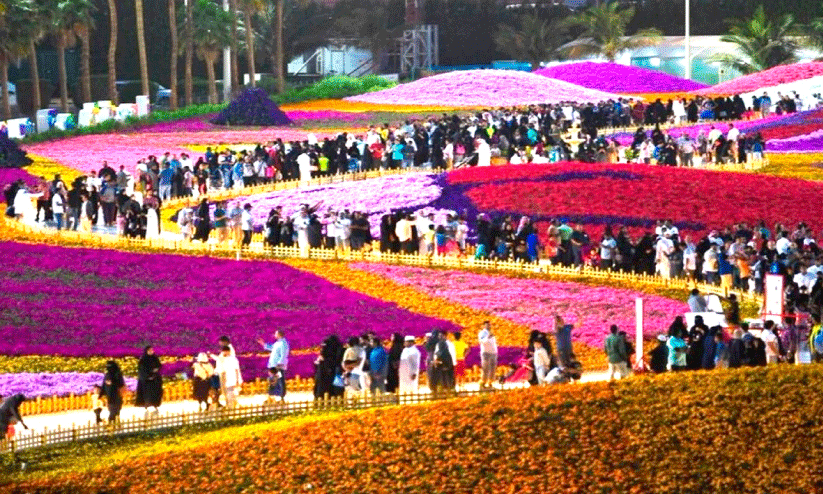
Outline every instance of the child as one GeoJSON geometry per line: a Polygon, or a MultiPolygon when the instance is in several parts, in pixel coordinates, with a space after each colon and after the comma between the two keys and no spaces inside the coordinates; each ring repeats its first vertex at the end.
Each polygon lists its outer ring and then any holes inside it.
{"type": "Polygon", "coordinates": [[[101,385],[94,385],[91,398],[91,408],[95,415],[95,423],[98,424],[102,423],[101,413],[104,405],[103,400],[101,397],[102,389],[101,385]]]}
{"type": "Polygon", "coordinates": [[[275,367],[268,368],[268,376],[267,380],[268,384],[268,395],[266,400],[266,404],[272,404],[276,402],[276,398],[282,396],[282,392],[280,388],[280,370],[275,367]]]}
{"type": "Polygon", "coordinates": [[[427,255],[432,256],[434,252],[436,232],[434,224],[430,224],[428,231],[424,232],[424,238],[426,247],[426,251],[427,255]]]}

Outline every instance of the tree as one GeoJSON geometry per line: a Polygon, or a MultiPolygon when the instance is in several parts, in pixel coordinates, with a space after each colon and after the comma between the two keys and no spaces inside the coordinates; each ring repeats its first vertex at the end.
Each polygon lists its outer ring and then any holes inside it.
{"type": "Polygon", "coordinates": [[[168,0],[169,25],[171,41],[170,74],[170,100],[169,102],[171,110],[176,110],[178,106],[177,81],[177,73],[178,51],[179,51],[176,12],[176,5],[175,0],[168,0]]]}
{"type": "Polygon", "coordinates": [[[349,14],[339,17],[335,25],[341,36],[353,38],[349,40],[356,46],[367,49],[371,52],[373,68],[378,73],[382,68],[382,57],[387,49],[394,46],[403,29],[403,24],[396,24],[398,17],[387,5],[385,0],[370,0],[365,5],[353,8],[349,14]]]}
{"type": "Polygon", "coordinates": [[[184,16],[185,22],[183,27],[185,40],[185,63],[184,84],[185,104],[188,106],[193,104],[193,83],[192,70],[194,50],[193,39],[193,1],[186,1],[185,6],[185,14],[184,16]]]}
{"type": "Polygon", "coordinates": [[[116,105],[119,101],[119,96],[117,91],[116,82],[117,78],[116,71],[116,54],[118,31],[118,25],[116,0],[108,0],[110,35],[107,56],[108,88],[109,99],[116,105]]]}
{"type": "Polygon", "coordinates": [[[660,42],[661,38],[660,31],[655,28],[643,29],[630,36],[626,36],[626,27],[635,15],[635,7],[623,7],[617,2],[607,2],[593,6],[584,11],[570,17],[565,21],[567,26],[572,27],[582,28],[582,32],[576,41],[570,44],[566,49],[566,53],[573,58],[577,58],[588,55],[602,55],[609,61],[613,62],[619,53],[625,50],[654,45],[660,42]]]}
{"type": "Polygon", "coordinates": [[[737,47],[737,53],[718,54],[713,60],[735,69],[744,74],[757,72],[780,65],[797,62],[796,51],[798,47],[797,42],[790,37],[796,30],[794,15],[789,14],[783,15],[774,22],[766,15],[764,8],[760,4],[750,19],[736,19],[728,21],[729,29],[729,34],[722,36],[721,41],[733,44],[737,47]]]}
{"type": "Polygon", "coordinates": [[[0,83],[2,87],[2,111],[4,119],[11,119],[11,110],[8,77],[9,63],[23,56],[29,49],[29,28],[35,8],[34,4],[29,0],[18,0],[6,7],[0,16],[0,83]]]}
{"type": "Polygon", "coordinates": [[[215,64],[223,49],[231,43],[230,34],[226,28],[232,20],[232,16],[211,0],[188,0],[192,6],[191,21],[181,26],[184,31],[185,36],[191,36],[192,43],[198,56],[206,62],[206,66],[209,89],[209,103],[216,104],[218,100],[215,73],[215,64]]]}
{"type": "Polygon", "coordinates": [[[279,95],[285,92],[285,67],[283,35],[284,17],[284,4],[285,0],[275,0],[275,41],[276,47],[274,60],[275,72],[277,80],[277,89],[279,95]]]}
{"type": "Polygon", "coordinates": [[[91,98],[90,90],[89,43],[90,31],[94,23],[92,13],[96,8],[90,0],[59,0],[55,7],[51,21],[52,33],[55,39],[58,53],[58,70],[60,82],[61,107],[64,113],[68,111],[68,87],[65,60],[65,51],[67,47],[73,46],[77,37],[81,38],[81,78],[82,96],[88,102],[91,98]]]}
{"type": "Polygon", "coordinates": [[[141,89],[143,95],[149,95],[149,89],[148,66],[146,53],[145,38],[144,16],[143,5],[143,0],[135,0],[136,30],[138,46],[138,53],[140,69],[141,89]]]}
{"type": "Polygon", "coordinates": [[[562,22],[555,20],[551,22],[540,19],[536,14],[524,15],[520,20],[520,28],[517,29],[509,25],[502,25],[495,37],[495,42],[499,50],[514,59],[531,62],[533,69],[539,68],[539,63],[553,59],[560,58],[559,48],[566,42],[565,27],[562,22]]]}
{"type": "Polygon", "coordinates": [[[252,87],[256,87],[255,48],[253,21],[254,13],[263,10],[264,6],[261,0],[240,0],[240,6],[244,16],[244,23],[246,38],[246,46],[248,69],[251,85],[252,87]]]}
{"type": "Polygon", "coordinates": [[[33,0],[33,8],[30,14],[30,22],[28,27],[29,33],[29,45],[28,50],[30,75],[32,82],[32,106],[35,112],[42,107],[40,88],[40,79],[37,55],[37,44],[47,33],[48,28],[51,24],[52,9],[54,8],[53,0],[33,0]]]}
{"type": "Polygon", "coordinates": [[[238,28],[237,11],[237,0],[228,0],[229,8],[230,20],[229,24],[230,28],[230,49],[231,53],[230,60],[230,87],[233,94],[238,90],[239,86],[238,59],[239,50],[237,32],[238,28]]]}
{"type": "Polygon", "coordinates": [[[285,89],[285,61],[290,60],[297,55],[328,44],[328,38],[333,26],[331,9],[316,2],[304,2],[296,1],[285,4],[284,0],[274,0],[274,4],[269,4],[260,14],[261,19],[259,32],[263,52],[271,61],[272,71],[275,75],[277,82],[277,89],[281,94],[285,89]]]}

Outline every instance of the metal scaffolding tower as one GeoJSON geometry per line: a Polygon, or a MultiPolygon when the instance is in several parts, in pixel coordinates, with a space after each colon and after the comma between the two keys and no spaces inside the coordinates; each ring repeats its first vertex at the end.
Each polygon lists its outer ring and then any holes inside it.
{"type": "Polygon", "coordinates": [[[414,70],[427,69],[439,64],[439,33],[437,25],[422,25],[422,9],[418,0],[405,0],[405,20],[409,28],[405,30],[400,41],[400,69],[402,73],[408,73],[414,70]]]}

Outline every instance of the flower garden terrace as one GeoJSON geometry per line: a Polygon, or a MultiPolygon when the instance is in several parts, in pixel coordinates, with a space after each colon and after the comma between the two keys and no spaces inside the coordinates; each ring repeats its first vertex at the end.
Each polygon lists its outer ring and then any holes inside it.
{"type": "Polygon", "coordinates": [[[742,494],[768,492],[817,492],[823,485],[812,467],[820,461],[818,450],[801,446],[818,441],[823,433],[816,411],[821,395],[808,390],[821,379],[819,366],[786,366],[767,369],[681,374],[608,383],[537,389],[462,399],[407,408],[395,408],[234,427],[221,430],[108,441],[21,454],[30,465],[30,472],[14,474],[0,483],[10,493],[95,492],[101,490],[193,493],[208,489],[229,491],[240,485],[248,492],[270,492],[274,484],[283,492],[385,492],[389,485],[406,491],[444,493],[463,492],[498,493],[516,486],[519,492],[536,493],[556,488],[564,492],[594,492],[605,489],[617,492],[734,492],[742,494]],[[770,417],[792,417],[804,427],[764,426],[770,417]],[[769,468],[769,475],[745,475],[739,467],[769,468]],[[232,467],[217,476],[214,465],[232,467]],[[330,463],[329,450],[339,458],[330,463]]]}

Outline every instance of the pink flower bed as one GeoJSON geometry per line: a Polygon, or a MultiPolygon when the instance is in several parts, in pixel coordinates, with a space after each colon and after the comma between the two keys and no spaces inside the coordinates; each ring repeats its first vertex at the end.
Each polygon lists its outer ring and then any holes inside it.
{"type": "Polygon", "coordinates": [[[345,100],[378,104],[399,105],[482,107],[503,107],[545,103],[576,102],[596,102],[619,98],[618,95],[586,88],[563,81],[547,78],[529,72],[501,70],[470,70],[450,72],[429,77],[383,90],[345,98],[345,100]]]}
{"type": "MultiPolygon", "coordinates": [[[[262,143],[279,139],[286,141],[306,140],[307,131],[281,128],[264,129],[251,130],[159,132],[140,132],[128,134],[103,134],[79,136],[61,140],[34,144],[25,146],[27,152],[42,156],[86,173],[92,170],[100,170],[105,159],[116,170],[121,164],[131,173],[135,172],[137,161],[150,155],[160,155],[167,151],[173,154],[193,153],[185,147],[189,145],[209,145],[216,146],[249,143],[262,143]]],[[[315,132],[318,138],[337,135],[332,132],[315,132]]]]}
{"type": "Polygon", "coordinates": [[[533,73],[543,76],[602,91],[621,93],[648,93],[685,92],[705,88],[705,84],[681,78],[662,72],[639,67],[610,63],[586,62],[577,62],[539,69],[533,73]]]}
{"type": "Polygon", "coordinates": [[[771,69],[737,78],[717,85],[692,92],[702,95],[730,95],[750,92],[778,85],[807,79],[817,76],[823,75],[823,62],[810,62],[779,66],[771,69]]]}
{"type": "Polygon", "coordinates": [[[601,347],[611,324],[616,324],[630,335],[634,335],[635,322],[635,299],[641,296],[644,300],[644,336],[653,337],[666,331],[674,318],[689,310],[685,302],[639,293],[631,290],[589,286],[575,283],[564,283],[533,279],[523,279],[458,271],[452,271],[368,263],[356,263],[352,267],[385,277],[395,282],[412,287],[417,290],[502,317],[544,332],[554,332],[554,314],[560,314],[568,322],[573,322],[577,313],[583,320],[582,326],[573,331],[573,339],[595,347],[601,347]]]}

